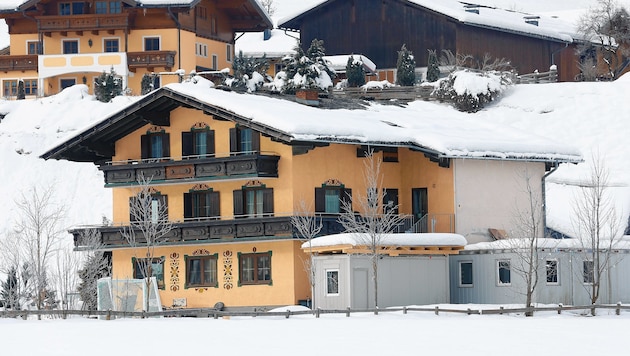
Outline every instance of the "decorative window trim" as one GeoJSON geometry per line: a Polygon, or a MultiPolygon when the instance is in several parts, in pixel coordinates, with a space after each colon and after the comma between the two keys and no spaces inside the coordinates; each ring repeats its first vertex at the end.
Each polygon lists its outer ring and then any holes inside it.
{"type": "MultiPolygon", "coordinates": [[[[164,273],[165,273],[165,264],[166,260],[165,256],[155,256],[151,258],[154,261],[159,261],[162,265],[162,282],[160,286],[160,281],[156,276],[156,280],[158,285],[158,289],[163,290],[165,290],[166,284],[164,273]]],[[[139,259],[145,259],[147,258],[142,258],[132,257],[131,262],[132,260],[132,276],[135,280],[136,272],[136,261],[139,259]]]]}
{"type": "Polygon", "coordinates": [[[266,188],[266,184],[265,184],[258,180],[251,180],[247,182],[246,183],[246,184],[242,186],[242,189],[246,189],[259,188],[263,189],[266,188]]]}
{"type": "MultiPolygon", "coordinates": [[[[199,288],[209,288],[207,287],[217,288],[219,287],[218,280],[219,276],[218,269],[218,253],[211,254],[208,250],[203,249],[199,250],[195,250],[192,255],[184,255],[185,275],[185,280],[184,289],[199,288]],[[190,276],[189,271],[189,260],[201,259],[214,260],[215,270],[214,283],[210,283],[190,284],[189,279],[190,276]]],[[[203,270],[199,272],[203,275],[203,270]]]]}
{"type": "Polygon", "coordinates": [[[102,49],[103,53],[116,53],[121,52],[120,50],[121,48],[120,47],[122,42],[120,37],[103,37],[101,43],[102,41],[102,49]],[[115,40],[118,42],[118,51],[116,52],[106,52],[106,41],[112,41],[115,40]]]}
{"type": "Polygon", "coordinates": [[[238,261],[238,286],[263,285],[273,286],[273,274],[272,259],[273,255],[271,250],[266,252],[261,252],[243,253],[241,252],[237,253],[238,261]],[[257,281],[257,259],[254,260],[254,277],[256,277],[256,280],[252,282],[249,281],[245,282],[242,279],[242,259],[251,256],[255,256],[260,257],[265,256],[269,256],[269,274],[270,279],[267,281],[257,281]]]}

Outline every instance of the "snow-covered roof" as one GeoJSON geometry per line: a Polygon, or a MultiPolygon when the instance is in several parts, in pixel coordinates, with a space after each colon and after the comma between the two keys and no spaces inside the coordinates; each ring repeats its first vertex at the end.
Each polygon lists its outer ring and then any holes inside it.
{"type": "MultiPolygon", "coordinates": [[[[232,119],[238,117],[245,124],[256,128],[286,143],[313,142],[378,145],[407,147],[424,152],[438,158],[462,158],[516,160],[555,162],[581,162],[582,158],[579,149],[503,125],[491,125],[474,119],[469,115],[451,110],[446,106],[436,106],[429,110],[419,102],[412,102],[404,107],[374,103],[367,104],[364,110],[338,109],[326,109],[307,106],[288,100],[261,95],[243,94],[211,89],[211,82],[197,76],[193,80],[168,85],[153,93],[150,97],[132,105],[144,105],[152,100],[165,100],[174,93],[190,101],[229,113],[232,119]]],[[[96,128],[89,128],[70,141],[76,141],[88,138],[87,132],[95,132],[96,128]]],[[[69,145],[65,143],[52,150],[61,151],[68,149],[69,145]]],[[[100,123],[99,131],[109,125],[100,123]]],[[[109,123],[107,118],[102,122],[109,123]]]]}
{"type": "MultiPolygon", "coordinates": [[[[565,42],[571,42],[580,37],[574,24],[555,17],[542,14],[535,14],[511,10],[507,10],[491,6],[482,6],[476,7],[470,6],[468,2],[462,2],[455,0],[396,0],[422,7],[451,18],[463,24],[487,28],[530,36],[565,42]]],[[[283,28],[293,28],[295,22],[309,13],[336,0],[328,0],[314,3],[309,7],[296,14],[280,19],[278,27],[283,28]]]]}
{"type": "Polygon", "coordinates": [[[264,55],[268,58],[281,58],[295,53],[295,48],[299,40],[299,33],[292,32],[287,34],[284,30],[274,29],[269,32],[270,37],[265,40],[265,32],[255,32],[245,33],[238,35],[235,45],[236,54],[242,51],[244,56],[259,58],[264,55]]]}
{"type": "MultiPolygon", "coordinates": [[[[508,252],[512,250],[527,249],[530,243],[529,239],[513,238],[506,239],[489,242],[482,242],[466,245],[464,249],[469,253],[478,253],[502,251],[508,252]]],[[[553,250],[571,250],[584,249],[585,245],[578,239],[563,239],[541,238],[536,241],[538,249],[553,250]]],[[[630,251],[630,236],[625,236],[612,241],[604,239],[600,243],[600,248],[605,250],[612,246],[612,250],[619,250],[630,251]]],[[[591,243],[588,244],[589,248],[591,243]]]]}
{"type": "Polygon", "coordinates": [[[338,55],[326,56],[322,57],[328,62],[329,67],[336,72],[345,72],[348,60],[351,56],[355,62],[362,63],[366,72],[369,73],[374,73],[376,70],[376,64],[367,57],[363,55],[359,54],[349,54],[347,55],[338,55]]]}
{"type": "MultiPolygon", "coordinates": [[[[383,234],[380,239],[379,245],[384,246],[415,246],[419,247],[442,246],[464,246],[468,243],[464,236],[458,234],[446,233],[392,233],[390,234],[383,234]]],[[[327,235],[315,238],[302,244],[301,248],[304,249],[345,245],[353,246],[353,247],[366,245],[366,241],[370,241],[370,237],[366,234],[352,233],[340,233],[342,234],[327,235]]]]}

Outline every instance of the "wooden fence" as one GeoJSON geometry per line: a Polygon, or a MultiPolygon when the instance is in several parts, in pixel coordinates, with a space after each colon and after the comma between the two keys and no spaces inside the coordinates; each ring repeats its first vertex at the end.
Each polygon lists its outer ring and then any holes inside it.
{"type": "Polygon", "coordinates": [[[558,314],[568,311],[576,311],[582,314],[597,314],[597,310],[614,310],[616,315],[620,315],[622,310],[626,311],[630,310],[630,305],[623,305],[619,303],[614,305],[558,306],[507,308],[502,307],[491,309],[469,308],[464,309],[432,307],[403,307],[379,309],[337,309],[291,310],[270,312],[266,311],[222,311],[210,308],[196,309],[173,309],[155,312],[92,311],[72,310],[17,310],[0,311],[0,318],[21,318],[26,319],[33,316],[45,316],[65,319],[69,316],[100,317],[107,320],[119,318],[183,317],[221,318],[240,317],[254,317],[281,316],[286,317],[302,315],[312,315],[317,318],[324,314],[343,314],[347,317],[357,313],[372,313],[376,315],[383,313],[401,312],[406,315],[411,312],[432,313],[438,315],[447,313],[473,315],[494,315],[535,313],[546,312],[554,312],[558,314]]]}
{"type": "Polygon", "coordinates": [[[528,84],[549,83],[553,83],[557,82],[558,77],[557,70],[549,70],[551,71],[541,73],[537,71],[533,72],[535,73],[520,75],[516,76],[516,80],[515,83],[520,84],[528,84]]]}

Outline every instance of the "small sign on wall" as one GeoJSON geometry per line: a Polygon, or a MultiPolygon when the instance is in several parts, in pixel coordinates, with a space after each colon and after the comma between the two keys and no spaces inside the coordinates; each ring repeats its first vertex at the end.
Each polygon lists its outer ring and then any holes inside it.
{"type": "Polygon", "coordinates": [[[186,307],[187,303],[187,299],[185,298],[174,298],[173,301],[173,307],[186,307]]]}

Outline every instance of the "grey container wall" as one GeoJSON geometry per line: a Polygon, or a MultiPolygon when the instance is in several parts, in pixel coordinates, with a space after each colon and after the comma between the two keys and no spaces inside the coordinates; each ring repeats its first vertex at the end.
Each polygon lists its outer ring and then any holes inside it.
{"type": "MultiPolygon", "coordinates": [[[[378,271],[379,277],[378,295],[380,308],[395,306],[437,304],[435,303],[449,303],[449,287],[448,258],[443,255],[433,255],[431,256],[383,256],[379,260],[378,271]]],[[[372,266],[369,256],[339,254],[341,255],[322,255],[314,257],[316,269],[316,282],[313,305],[323,309],[344,309],[348,307],[355,309],[374,308],[374,294],[372,266]],[[326,271],[339,270],[339,294],[327,294],[326,285],[326,271]]]]}
{"type": "MultiPolygon", "coordinates": [[[[467,251],[462,254],[450,256],[449,266],[450,276],[450,302],[456,304],[524,304],[526,299],[526,285],[522,274],[518,273],[516,266],[521,262],[517,253],[506,251],[467,251]],[[511,282],[509,286],[498,285],[497,260],[509,260],[511,264],[511,282]],[[473,286],[462,286],[460,282],[460,269],[458,264],[463,261],[473,262],[473,286]]],[[[544,304],[585,305],[591,304],[592,285],[583,282],[583,261],[590,259],[588,254],[575,250],[566,250],[560,251],[548,250],[539,252],[538,283],[535,290],[533,302],[544,304]],[[558,264],[558,283],[547,283],[545,264],[547,260],[556,260],[558,264]]],[[[611,253],[609,267],[601,279],[600,297],[597,303],[608,304],[620,302],[630,304],[630,254],[626,250],[611,253]]]]}

